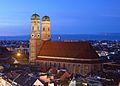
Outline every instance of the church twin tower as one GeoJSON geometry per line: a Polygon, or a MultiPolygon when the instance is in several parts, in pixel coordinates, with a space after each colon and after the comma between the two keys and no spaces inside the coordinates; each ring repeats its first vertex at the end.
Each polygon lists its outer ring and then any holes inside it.
{"type": "Polygon", "coordinates": [[[38,53],[39,53],[40,47],[43,41],[47,41],[51,39],[50,26],[50,20],[49,16],[44,16],[42,19],[42,31],[40,34],[40,16],[37,14],[33,14],[31,18],[31,29],[30,44],[30,56],[29,54],[30,57],[29,58],[30,62],[34,62],[36,58],[38,53]]]}

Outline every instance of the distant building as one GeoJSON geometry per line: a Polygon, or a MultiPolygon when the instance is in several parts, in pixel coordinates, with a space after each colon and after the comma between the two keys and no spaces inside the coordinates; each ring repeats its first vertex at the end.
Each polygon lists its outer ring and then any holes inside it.
{"type": "Polygon", "coordinates": [[[14,60],[11,55],[12,53],[11,52],[6,49],[8,48],[2,47],[0,45],[0,64],[4,64],[9,63],[10,64],[14,63],[14,60]]]}
{"type": "Polygon", "coordinates": [[[30,45],[30,54],[29,61],[32,62],[37,62],[46,66],[52,67],[53,66],[59,68],[66,68],[69,72],[74,73],[79,73],[83,75],[85,75],[91,72],[101,71],[101,64],[98,59],[99,57],[98,55],[92,47],[88,42],[64,42],[60,41],[58,42],[54,42],[49,39],[51,39],[50,24],[50,17],[46,16],[45,15],[42,19],[42,33],[40,36],[40,16],[37,14],[33,14],[31,18],[31,28],[30,45]]]}
{"type": "MultiPolygon", "coordinates": [[[[0,86],[50,86],[48,85],[48,82],[45,82],[39,79],[40,79],[30,74],[27,73],[23,73],[23,74],[18,74],[14,77],[15,74],[11,76],[8,75],[8,76],[6,76],[7,79],[2,79],[0,78],[1,81],[2,81],[2,83],[0,83],[0,84],[3,84],[3,85],[0,85],[0,86]],[[13,77],[14,77],[14,78],[13,77]],[[8,83],[9,82],[9,83],[8,83]],[[4,85],[5,84],[5,85],[4,85]],[[9,85],[10,84],[10,85],[9,85]]],[[[4,78],[3,76],[2,78],[4,78]]],[[[11,74],[11,73],[10,73],[11,74]]]]}
{"type": "Polygon", "coordinates": [[[4,79],[0,76],[0,86],[14,86],[12,84],[4,79]]]}

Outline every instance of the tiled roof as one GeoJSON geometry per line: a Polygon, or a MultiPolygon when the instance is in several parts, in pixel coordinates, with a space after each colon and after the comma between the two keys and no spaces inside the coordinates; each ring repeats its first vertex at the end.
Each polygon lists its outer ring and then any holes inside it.
{"type": "Polygon", "coordinates": [[[93,48],[88,42],[64,42],[60,41],[62,42],[58,42],[46,41],[48,42],[44,42],[41,47],[39,53],[40,51],[39,56],[43,56],[56,57],[74,58],[81,59],[98,59],[99,56],[98,55],[93,48]]]}
{"type": "Polygon", "coordinates": [[[25,74],[22,74],[14,80],[15,82],[21,86],[32,86],[37,79],[37,78],[29,76],[26,72],[25,74]]]}

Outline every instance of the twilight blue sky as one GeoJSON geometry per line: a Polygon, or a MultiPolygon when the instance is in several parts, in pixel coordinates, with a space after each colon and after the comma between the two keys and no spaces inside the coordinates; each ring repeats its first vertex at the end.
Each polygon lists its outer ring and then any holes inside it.
{"type": "Polygon", "coordinates": [[[46,15],[50,16],[51,20],[51,32],[54,34],[92,34],[111,33],[120,33],[120,0],[1,0],[0,3],[0,36],[7,35],[28,35],[30,32],[30,18],[33,13],[38,13],[42,19],[42,16],[46,15]]]}

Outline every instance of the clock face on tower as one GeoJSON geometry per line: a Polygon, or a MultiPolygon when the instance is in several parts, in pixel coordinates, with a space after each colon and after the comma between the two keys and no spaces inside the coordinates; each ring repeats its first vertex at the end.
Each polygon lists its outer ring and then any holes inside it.
{"type": "Polygon", "coordinates": [[[37,34],[37,38],[40,38],[40,34],[37,34]]]}
{"type": "Polygon", "coordinates": [[[40,38],[40,34],[31,34],[31,38],[40,38]]]}
{"type": "Polygon", "coordinates": [[[31,34],[31,38],[34,38],[34,34],[31,34]]]}

